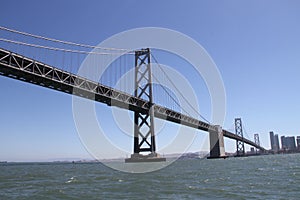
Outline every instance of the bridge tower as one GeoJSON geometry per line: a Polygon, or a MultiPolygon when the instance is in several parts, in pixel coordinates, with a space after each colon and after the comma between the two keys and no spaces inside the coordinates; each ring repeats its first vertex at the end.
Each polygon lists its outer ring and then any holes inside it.
{"type": "Polygon", "coordinates": [[[133,153],[130,158],[125,159],[125,162],[155,162],[166,161],[166,159],[161,157],[156,153],[156,149],[154,127],[154,111],[152,91],[152,79],[150,57],[150,48],[135,51],[135,87],[134,96],[148,101],[149,105],[149,112],[134,111],[134,146],[133,153]],[[140,154],[148,151],[149,155],[140,154]]]}
{"type": "MultiPolygon", "coordinates": [[[[242,123],[241,118],[236,118],[235,121],[235,131],[236,135],[237,135],[243,138],[243,134],[242,123]]],[[[236,152],[236,156],[245,156],[245,152],[244,143],[245,142],[237,140],[236,143],[237,150],[236,152]]]]}
{"type": "MultiPolygon", "coordinates": [[[[254,139],[255,145],[256,143],[259,147],[260,145],[260,143],[259,134],[254,134],[254,139]]],[[[256,154],[261,153],[258,151],[260,150],[256,148],[256,154]]]]}

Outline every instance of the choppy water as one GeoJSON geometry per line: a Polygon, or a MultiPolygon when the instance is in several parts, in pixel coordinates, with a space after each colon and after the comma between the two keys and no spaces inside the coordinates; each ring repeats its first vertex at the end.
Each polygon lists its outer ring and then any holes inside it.
{"type": "Polygon", "coordinates": [[[292,154],[290,155],[274,155],[253,157],[237,158],[231,158],[223,160],[180,160],[161,170],[154,172],[142,174],[134,174],[119,172],[108,168],[98,163],[75,164],[69,163],[16,163],[0,164],[0,199],[97,199],[300,199],[300,154],[292,154]]]}

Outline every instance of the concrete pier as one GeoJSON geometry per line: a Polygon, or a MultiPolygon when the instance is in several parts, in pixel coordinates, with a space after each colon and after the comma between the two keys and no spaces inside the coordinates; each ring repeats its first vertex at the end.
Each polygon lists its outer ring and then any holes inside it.
{"type": "Polygon", "coordinates": [[[135,154],[132,154],[130,158],[126,158],[125,161],[125,163],[130,163],[147,162],[162,162],[166,161],[166,158],[160,157],[160,155],[156,153],[151,153],[148,155],[144,155],[137,153],[133,153],[135,154]]]}
{"type": "Polygon", "coordinates": [[[225,151],[224,144],[224,140],[222,128],[221,126],[215,125],[217,126],[213,126],[209,131],[210,137],[210,156],[207,158],[209,159],[222,158],[226,158],[229,156],[226,156],[225,151]]]}

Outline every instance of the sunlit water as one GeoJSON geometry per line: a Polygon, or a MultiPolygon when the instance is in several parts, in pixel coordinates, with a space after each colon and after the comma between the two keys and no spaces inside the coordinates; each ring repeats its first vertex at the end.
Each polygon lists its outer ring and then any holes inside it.
{"type": "Polygon", "coordinates": [[[165,168],[161,170],[149,173],[139,174],[134,174],[119,172],[108,168],[98,163],[12,163],[0,164],[0,199],[103,199],[300,199],[300,154],[292,154],[288,155],[274,155],[251,157],[222,159],[218,160],[179,160],[165,168]]]}

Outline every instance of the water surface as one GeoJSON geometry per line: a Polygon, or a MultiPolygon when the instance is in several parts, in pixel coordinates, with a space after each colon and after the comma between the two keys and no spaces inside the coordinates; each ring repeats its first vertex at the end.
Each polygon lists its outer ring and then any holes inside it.
{"type": "Polygon", "coordinates": [[[133,174],[116,171],[98,163],[12,163],[0,164],[0,199],[97,199],[300,199],[300,154],[291,154],[289,155],[274,155],[214,160],[179,160],[165,168],[161,170],[149,173],[139,174],[133,174]]]}

